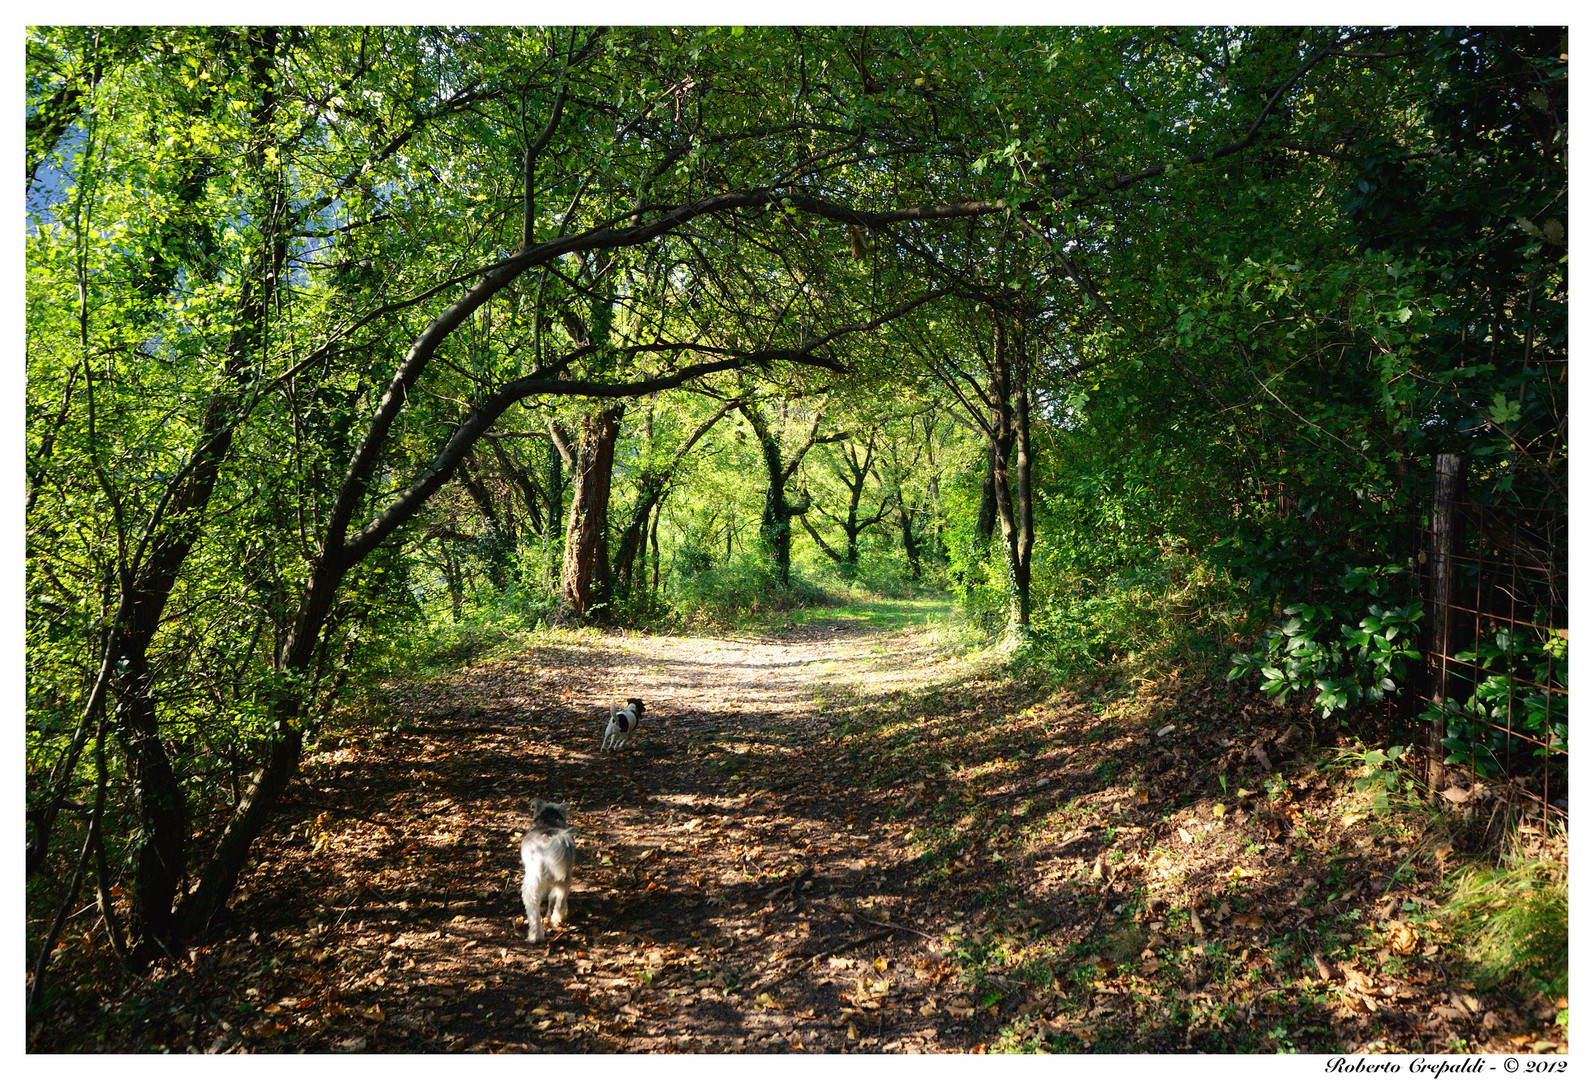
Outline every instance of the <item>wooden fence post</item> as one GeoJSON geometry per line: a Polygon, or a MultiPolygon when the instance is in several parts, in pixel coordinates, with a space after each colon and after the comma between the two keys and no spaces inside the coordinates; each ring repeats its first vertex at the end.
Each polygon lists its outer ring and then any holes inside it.
{"type": "Polygon", "coordinates": [[[1457,508],[1461,497],[1463,460],[1460,454],[1438,454],[1435,460],[1435,477],[1431,518],[1430,585],[1428,600],[1428,644],[1425,660],[1429,675],[1430,700],[1436,707],[1436,717],[1429,723],[1427,733],[1427,777],[1431,791],[1437,793],[1443,784],[1446,750],[1443,744],[1447,726],[1444,710],[1447,697],[1455,571],[1454,560],[1460,538],[1457,508]]]}

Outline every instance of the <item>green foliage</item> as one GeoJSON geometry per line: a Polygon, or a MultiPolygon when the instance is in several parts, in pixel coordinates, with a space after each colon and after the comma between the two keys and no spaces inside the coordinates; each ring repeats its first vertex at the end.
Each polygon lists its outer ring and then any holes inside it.
{"type": "MultiPolygon", "coordinates": [[[[1024,631],[1028,655],[1065,669],[1209,656],[1285,613],[1233,672],[1341,715],[1400,691],[1418,624],[1407,560],[1436,452],[1465,453],[1475,493],[1565,561],[1567,229],[1565,41],[1556,28],[870,28],[867,36],[818,28],[502,27],[31,28],[26,37],[27,797],[80,799],[92,775],[81,760],[48,792],[102,668],[110,672],[114,803],[132,805],[138,752],[173,763],[183,799],[223,811],[274,740],[416,655],[456,661],[562,615],[564,548],[592,557],[602,621],[732,620],[847,595],[898,595],[946,582],[978,627],[1024,631]],[[624,399],[605,532],[569,545],[573,484],[555,444],[624,399]],[[1013,468],[1008,533],[980,529],[988,448],[1013,468]],[[1017,451],[991,415],[1018,408],[1028,443],[1017,451]],[[110,633],[127,598],[139,609],[119,644],[110,633]]],[[[1564,643],[1486,641],[1473,654],[1484,675],[1450,720],[1455,759],[1504,758],[1487,721],[1565,745],[1564,643]]]]}
{"type": "Polygon", "coordinates": [[[1036,621],[1037,649],[1049,665],[1063,671],[1079,671],[1119,661],[1136,673],[1162,671],[1193,662],[1212,665],[1222,657],[1221,645],[1233,635],[1240,612],[1231,583],[1200,560],[1168,544],[1148,556],[1153,560],[1105,574],[1097,579],[1059,577],[1046,579],[1041,612],[1036,621]]]}
{"type": "Polygon", "coordinates": [[[1410,662],[1419,659],[1417,647],[1422,604],[1388,604],[1392,580],[1403,576],[1399,566],[1354,568],[1342,578],[1339,603],[1299,604],[1284,608],[1287,621],[1266,631],[1257,651],[1237,655],[1229,674],[1230,680],[1260,675],[1262,689],[1272,697],[1315,691],[1314,703],[1325,717],[1345,714],[1366,705],[1379,703],[1398,691],[1410,662]]]}
{"type": "Polygon", "coordinates": [[[686,624],[700,623],[729,624],[771,613],[824,604],[832,600],[832,595],[796,573],[784,588],[777,582],[771,569],[761,553],[743,555],[726,564],[707,567],[695,573],[684,573],[674,579],[668,599],[673,615],[686,624]]]}
{"type": "Polygon", "coordinates": [[[1502,775],[1510,762],[1539,761],[1552,754],[1566,754],[1568,743],[1567,639],[1552,632],[1534,634],[1502,628],[1455,655],[1457,663],[1473,667],[1460,669],[1459,679],[1475,673],[1473,692],[1463,703],[1449,698],[1441,705],[1430,701],[1422,717],[1427,722],[1442,722],[1447,726],[1443,744],[1450,752],[1447,763],[1465,764],[1485,775],[1502,775]]]}
{"type": "Polygon", "coordinates": [[[1409,799],[1415,788],[1415,780],[1399,767],[1409,748],[1401,746],[1391,746],[1387,750],[1371,749],[1361,753],[1360,759],[1364,767],[1363,774],[1352,781],[1354,790],[1371,792],[1374,808],[1380,813],[1387,813],[1391,807],[1390,796],[1403,791],[1409,799]]]}

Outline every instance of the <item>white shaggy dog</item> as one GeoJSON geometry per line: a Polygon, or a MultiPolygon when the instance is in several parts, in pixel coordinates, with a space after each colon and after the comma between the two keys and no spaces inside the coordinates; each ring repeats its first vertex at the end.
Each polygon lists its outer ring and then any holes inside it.
{"type": "Polygon", "coordinates": [[[527,941],[538,944],[545,940],[541,911],[544,898],[548,900],[548,921],[556,927],[564,921],[575,849],[573,831],[564,818],[569,804],[547,803],[533,798],[534,823],[521,837],[520,847],[524,868],[523,897],[528,925],[527,941]]]}
{"type": "Polygon", "coordinates": [[[629,700],[625,708],[617,712],[611,700],[610,707],[610,716],[601,744],[601,750],[620,749],[634,733],[640,730],[641,720],[644,710],[644,703],[639,699],[634,698],[629,700]]]}

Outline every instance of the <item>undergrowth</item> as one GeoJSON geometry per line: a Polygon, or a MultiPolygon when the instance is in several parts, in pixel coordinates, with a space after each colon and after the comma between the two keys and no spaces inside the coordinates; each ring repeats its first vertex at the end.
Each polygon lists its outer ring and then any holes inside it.
{"type": "Polygon", "coordinates": [[[1055,627],[1015,663],[987,651],[962,682],[875,700],[826,699],[841,743],[874,786],[899,792],[917,886],[953,896],[958,918],[942,941],[961,988],[944,1006],[954,1020],[978,1026],[991,1051],[1452,1052],[1562,1046],[1565,1017],[1566,878],[1541,861],[1479,870],[1465,856],[1499,842],[1487,808],[1432,806],[1400,747],[1365,746],[1303,702],[1272,701],[1224,678],[1227,624],[1210,613],[1172,634],[1199,596],[1222,600],[1223,585],[1191,575],[1171,597],[1145,582],[1077,609],[1088,624],[1065,632],[1093,646],[1068,654],[1055,627]]]}
{"type": "Polygon", "coordinates": [[[1569,983],[1568,936],[1569,906],[1568,879],[1564,849],[1555,843],[1527,846],[1519,830],[1500,859],[1461,868],[1449,881],[1450,896],[1439,915],[1453,925],[1458,940],[1463,942],[1465,960],[1479,985],[1554,996],[1566,995],[1569,983]]]}

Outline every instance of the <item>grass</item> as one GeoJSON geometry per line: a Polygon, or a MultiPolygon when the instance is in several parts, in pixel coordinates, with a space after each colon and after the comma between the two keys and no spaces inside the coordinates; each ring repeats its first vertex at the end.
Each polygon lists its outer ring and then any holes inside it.
{"type": "Polygon", "coordinates": [[[1464,956],[1478,985],[1489,987],[1511,987],[1526,993],[1538,992],[1555,998],[1568,992],[1568,928],[1569,904],[1566,860],[1552,851],[1529,852],[1510,850],[1497,864],[1465,866],[1451,879],[1451,894],[1438,916],[1450,923],[1464,946],[1464,956]]]}
{"type": "MultiPolygon", "coordinates": [[[[898,797],[887,818],[908,827],[917,887],[945,896],[968,916],[949,926],[943,945],[961,984],[962,1023],[980,1025],[991,1051],[1292,1053],[1506,1051],[1506,1035],[1528,1029],[1559,1046],[1556,1017],[1531,995],[1563,989],[1565,936],[1564,876],[1555,895],[1542,871],[1495,874],[1475,887],[1487,916],[1473,926],[1434,918],[1454,822],[1415,801],[1392,763],[1353,745],[1319,747],[1306,717],[1195,670],[1133,685],[1076,678],[1055,689],[1042,673],[1014,680],[992,656],[971,652],[964,676],[942,685],[870,696],[828,691],[825,706],[846,753],[871,787],[898,797]],[[1450,1005],[1457,961],[1477,954],[1478,925],[1520,926],[1504,957],[1538,949],[1534,986],[1508,987],[1479,975],[1477,1010],[1450,1005]],[[1520,899],[1520,919],[1502,919],[1501,889],[1520,899]],[[1247,750],[1264,742],[1272,759],[1264,772],[1247,750]]],[[[898,608],[857,612],[859,618],[901,618],[898,608]]]]}
{"type": "Polygon", "coordinates": [[[944,627],[952,620],[954,606],[951,600],[942,596],[929,595],[910,598],[871,597],[853,599],[835,606],[802,608],[763,616],[748,621],[749,628],[777,630],[825,625],[846,625],[892,632],[915,628],[944,627]]]}

